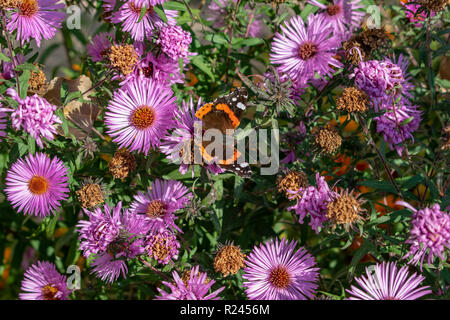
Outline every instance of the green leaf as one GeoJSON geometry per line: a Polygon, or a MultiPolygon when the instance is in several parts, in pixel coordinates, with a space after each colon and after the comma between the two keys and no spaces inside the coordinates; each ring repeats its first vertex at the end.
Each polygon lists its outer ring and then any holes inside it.
{"type": "Polygon", "coordinates": [[[140,23],[144,17],[147,11],[147,6],[142,6],[141,9],[140,15],[138,20],[137,23],[140,23]]]}
{"type": "Polygon", "coordinates": [[[366,180],[358,183],[358,185],[365,186],[372,188],[376,190],[388,192],[396,194],[397,193],[394,187],[390,182],[386,181],[366,180]]]}
{"type": "Polygon", "coordinates": [[[7,62],[11,62],[11,59],[6,55],[0,51],[0,60],[7,62]]]}
{"type": "Polygon", "coordinates": [[[153,8],[154,10],[163,21],[165,23],[169,22],[168,21],[167,16],[165,14],[164,10],[161,5],[157,5],[159,6],[154,6],[153,8]]]}
{"type": "Polygon", "coordinates": [[[201,55],[196,55],[198,56],[193,56],[191,59],[191,63],[205,73],[210,77],[212,81],[215,81],[215,77],[211,69],[210,65],[208,65],[205,61],[204,57],[201,55]]]}
{"type": "Polygon", "coordinates": [[[31,71],[29,70],[24,70],[20,77],[19,78],[20,96],[21,99],[25,99],[26,98],[29,85],[28,83],[31,75],[31,71]]]}
{"type": "Polygon", "coordinates": [[[35,152],[35,146],[36,142],[34,138],[30,135],[28,135],[28,147],[29,153],[34,154],[35,152]]]}

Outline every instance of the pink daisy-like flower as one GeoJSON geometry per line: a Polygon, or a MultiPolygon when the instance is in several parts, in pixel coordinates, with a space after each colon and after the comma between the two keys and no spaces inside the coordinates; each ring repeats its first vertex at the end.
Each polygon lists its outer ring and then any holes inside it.
{"type": "MultiPolygon", "coordinates": [[[[189,168],[190,166],[191,168],[192,177],[194,177],[194,161],[191,161],[194,155],[192,153],[194,137],[195,132],[194,127],[195,122],[199,120],[195,116],[196,111],[202,106],[202,102],[200,98],[196,106],[195,106],[191,97],[189,101],[187,102],[183,100],[182,106],[177,109],[174,114],[176,123],[175,128],[172,133],[165,136],[160,148],[161,152],[167,155],[167,158],[173,162],[180,165],[179,172],[185,175],[189,168]],[[180,157],[180,152],[185,153],[186,157],[180,157]]],[[[213,163],[210,163],[205,166],[207,170],[214,174],[219,174],[225,171],[213,163]]]]}
{"type": "Polygon", "coordinates": [[[144,6],[148,7],[153,6],[155,6],[159,4],[163,4],[165,2],[169,0],[125,0],[129,2],[134,2],[135,5],[143,7],[144,6]]]}
{"type": "Polygon", "coordinates": [[[130,204],[130,209],[137,214],[144,214],[149,224],[149,228],[154,231],[161,231],[169,227],[174,228],[181,232],[174,222],[176,219],[174,212],[185,207],[185,206],[193,195],[189,191],[181,182],[173,180],[162,180],[156,179],[148,190],[146,194],[139,191],[137,195],[134,196],[134,201],[130,204]]]}
{"type": "Polygon", "coordinates": [[[354,68],[353,73],[349,75],[349,79],[354,79],[355,84],[359,89],[364,91],[371,96],[377,98],[386,96],[389,93],[397,86],[401,86],[405,81],[402,70],[398,65],[387,59],[383,61],[374,60],[366,61],[362,61],[354,68]]]}
{"type": "Polygon", "coordinates": [[[19,105],[17,109],[1,109],[4,111],[12,112],[11,116],[12,120],[12,125],[15,130],[23,129],[33,137],[40,148],[44,148],[41,136],[49,140],[54,140],[54,134],[58,134],[54,124],[62,124],[62,120],[53,113],[57,108],[57,106],[50,104],[48,101],[36,94],[32,96],[28,96],[24,99],[20,98],[15,89],[10,88],[6,91],[13,99],[17,101],[19,105]]]}
{"type": "Polygon", "coordinates": [[[408,139],[410,139],[414,142],[413,132],[417,130],[421,121],[421,111],[417,110],[417,106],[409,105],[405,99],[402,99],[395,107],[390,104],[382,105],[382,109],[386,111],[384,114],[374,118],[376,122],[377,132],[383,134],[384,139],[388,144],[392,150],[396,150],[400,157],[405,148],[402,144],[408,139]]]}
{"type": "MultiPolygon", "coordinates": [[[[120,9],[112,14],[111,21],[116,24],[118,23],[122,23],[123,31],[129,32],[134,40],[141,41],[152,36],[154,30],[157,29],[162,28],[165,24],[156,12],[152,5],[148,7],[141,21],[140,19],[142,6],[135,4],[134,1],[125,2],[120,9]]],[[[163,10],[167,18],[167,24],[172,25],[176,24],[177,11],[169,10],[163,10]]]]}
{"type": "Polygon", "coordinates": [[[7,27],[8,31],[12,33],[17,29],[17,41],[20,41],[22,45],[30,40],[30,38],[35,39],[38,47],[40,47],[40,43],[42,38],[48,40],[54,37],[58,29],[60,29],[65,18],[65,13],[55,11],[65,7],[64,3],[58,3],[60,0],[22,0],[19,4],[17,10],[12,11],[11,16],[11,21],[8,22],[7,27]]]}
{"type": "Polygon", "coordinates": [[[29,215],[44,217],[52,214],[60,208],[60,202],[67,199],[69,190],[68,183],[67,170],[61,160],[56,157],[50,159],[45,153],[36,153],[36,155],[29,154],[24,160],[20,159],[15,162],[7,172],[5,190],[8,200],[17,211],[29,215]]]}
{"type": "MultiPolygon", "coordinates": [[[[405,0],[400,0],[401,4],[404,6],[404,10],[407,17],[412,24],[413,22],[415,27],[422,27],[425,20],[427,16],[427,12],[423,11],[419,14],[417,14],[417,11],[421,8],[421,4],[407,4],[410,2],[415,2],[417,1],[409,0],[411,1],[405,0]]],[[[432,10],[429,16],[433,17],[435,14],[432,10]]]]}
{"type": "Polygon", "coordinates": [[[68,297],[71,292],[67,287],[66,276],[60,274],[56,269],[55,265],[52,263],[44,261],[38,261],[37,264],[33,265],[25,272],[24,279],[22,282],[21,290],[25,292],[18,295],[21,300],[68,300],[68,297]]]}
{"type": "Polygon", "coordinates": [[[122,274],[125,278],[128,271],[126,261],[135,257],[143,253],[144,238],[148,231],[147,225],[142,217],[127,209],[122,209],[122,205],[120,201],[116,207],[111,208],[108,204],[104,205],[103,209],[97,208],[92,212],[88,210],[84,210],[90,219],[80,221],[77,226],[81,241],[80,245],[80,249],[85,257],[93,256],[95,260],[91,263],[94,267],[93,272],[104,281],[109,282],[113,282],[122,274]]]}
{"type": "Polygon", "coordinates": [[[167,26],[163,26],[159,31],[158,37],[156,43],[160,45],[161,49],[167,56],[173,60],[177,61],[181,58],[187,58],[194,54],[189,52],[189,45],[191,44],[192,40],[191,34],[189,32],[185,31],[179,26],[173,26],[169,25],[167,26]]]}
{"type": "Polygon", "coordinates": [[[147,254],[150,258],[155,259],[158,263],[166,265],[169,261],[176,260],[179,252],[180,244],[176,238],[175,234],[171,231],[166,229],[155,233],[151,234],[147,239],[145,243],[145,249],[147,254]]]}
{"type": "Polygon", "coordinates": [[[246,259],[244,273],[242,277],[246,280],[243,284],[248,298],[251,300],[305,300],[308,298],[312,299],[317,288],[318,270],[315,259],[302,247],[295,251],[298,241],[289,242],[286,240],[271,239],[258,247],[256,245],[246,259]]]}
{"type": "MultiPolygon", "coordinates": [[[[180,67],[179,63],[162,54],[157,57],[154,56],[152,52],[148,52],[146,56],[140,61],[138,65],[133,72],[129,74],[126,78],[120,85],[123,85],[139,77],[139,76],[143,76],[148,79],[152,79],[161,85],[169,87],[173,84],[180,83],[184,83],[184,74],[180,71],[180,67]]],[[[137,50],[139,54],[140,50],[137,50]]]]}
{"type": "Polygon", "coordinates": [[[349,25],[355,28],[360,27],[362,21],[365,13],[357,10],[365,7],[360,4],[361,0],[333,0],[331,4],[325,5],[316,0],[309,0],[308,3],[318,7],[324,11],[320,14],[324,16],[326,22],[327,22],[339,33],[344,37],[348,36],[349,31],[346,25],[349,25]]]}
{"type": "Polygon", "coordinates": [[[109,50],[112,46],[111,40],[114,41],[114,35],[111,33],[102,32],[94,36],[91,43],[87,45],[86,49],[91,58],[93,62],[98,62],[108,58],[109,54],[109,50]]]}
{"type": "Polygon", "coordinates": [[[220,300],[219,293],[223,291],[226,287],[222,287],[210,293],[209,292],[211,288],[214,284],[216,280],[209,280],[207,277],[207,273],[199,272],[199,267],[197,266],[191,269],[190,276],[186,283],[182,280],[176,271],[172,272],[174,283],[163,281],[162,283],[172,291],[168,293],[160,288],[156,288],[161,295],[156,297],[155,300],[220,300]]]}
{"type": "Polygon", "coordinates": [[[136,150],[147,155],[151,147],[154,149],[160,145],[160,140],[174,124],[173,118],[173,114],[176,107],[175,98],[171,89],[141,75],[141,76],[131,81],[114,93],[113,99],[108,106],[108,110],[105,114],[105,123],[108,128],[108,133],[121,148],[126,148],[132,151],[136,150]]]}
{"type": "Polygon", "coordinates": [[[403,201],[396,202],[406,207],[414,212],[411,223],[410,238],[405,242],[411,245],[409,251],[404,257],[404,259],[411,257],[410,263],[416,265],[420,263],[420,269],[422,269],[424,259],[427,257],[427,263],[432,264],[436,257],[445,260],[443,253],[450,248],[450,213],[443,211],[441,211],[439,205],[435,203],[432,207],[428,207],[424,209],[417,210],[407,203],[403,201]]]}
{"type": "Polygon", "coordinates": [[[274,38],[270,59],[273,64],[279,65],[279,71],[285,73],[292,79],[300,83],[305,83],[309,80],[314,78],[315,72],[321,76],[327,75],[331,77],[335,70],[331,67],[340,68],[344,65],[333,57],[340,44],[340,39],[336,36],[332,36],[333,32],[333,28],[326,22],[323,16],[310,14],[307,20],[307,27],[300,16],[295,16],[284,25],[280,27],[283,33],[277,33],[274,38]]]}
{"type": "Polygon", "coordinates": [[[416,274],[410,275],[408,271],[408,267],[404,266],[399,269],[397,268],[397,264],[393,262],[383,263],[375,265],[373,269],[366,267],[366,276],[363,275],[359,278],[354,278],[361,288],[361,289],[352,285],[350,290],[345,290],[351,295],[349,300],[415,300],[432,292],[429,288],[429,286],[419,287],[420,283],[425,279],[422,275],[416,274]]]}
{"type": "Polygon", "coordinates": [[[309,224],[316,233],[319,234],[319,229],[327,219],[326,215],[327,211],[327,205],[335,194],[329,187],[324,178],[317,173],[316,176],[316,186],[310,186],[306,188],[301,188],[298,190],[291,190],[290,192],[292,195],[291,199],[296,199],[297,203],[292,206],[287,208],[287,210],[295,210],[295,213],[299,215],[299,223],[303,225],[303,219],[309,214],[310,218],[310,222],[309,224]]]}

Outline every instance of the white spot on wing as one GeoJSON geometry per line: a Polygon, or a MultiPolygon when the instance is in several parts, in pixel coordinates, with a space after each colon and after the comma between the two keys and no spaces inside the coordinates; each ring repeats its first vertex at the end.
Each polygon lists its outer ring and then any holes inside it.
{"type": "Polygon", "coordinates": [[[244,110],[245,110],[245,105],[243,103],[239,102],[238,101],[237,106],[238,108],[244,110]]]}

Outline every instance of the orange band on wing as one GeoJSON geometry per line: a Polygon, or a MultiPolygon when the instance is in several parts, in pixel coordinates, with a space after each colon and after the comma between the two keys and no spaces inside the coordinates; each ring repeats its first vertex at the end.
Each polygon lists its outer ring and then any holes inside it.
{"type": "Polygon", "coordinates": [[[235,116],[234,112],[231,110],[227,104],[220,104],[216,105],[216,107],[217,110],[221,110],[225,112],[229,117],[231,121],[234,128],[238,127],[240,123],[239,119],[235,116]]]}
{"type": "Polygon", "coordinates": [[[213,104],[212,103],[208,103],[208,104],[203,105],[195,114],[196,117],[200,119],[201,119],[207,114],[210,112],[211,112],[213,104]]]}
{"type": "Polygon", "coordinates": [[[237,150],[235,148],[234,153],[234,154],[232,158],[230,159],[223,160],[219,161],[219,164],[224,165],[228,165],[233,164],[236,160],[237,162],[238,157],[242,154],[237,150]]]}

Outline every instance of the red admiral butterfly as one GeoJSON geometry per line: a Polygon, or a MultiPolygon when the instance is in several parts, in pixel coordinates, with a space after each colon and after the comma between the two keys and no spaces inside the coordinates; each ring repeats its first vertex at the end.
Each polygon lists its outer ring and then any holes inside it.
{"type": "MultiPolygon", "coordinates": [[[[202,121],[202,130],[206,131],[210,129],[216,129],[221,131],[224,137],[224,146],[223,155],[233,154],[230,158],[219,160],[216,164],[227,171],[233,172],[243,177],[248,177],[252,174],[248,163],[236,163],[241,154],[238,150],[234,148],[234,144],[230,146],[228,141],[234,141],[234,137],[229,136],[238,126],[245,110],[248,97],[248,93],[246,88],[241,87],[236,89],[229,94],[216,99],[211,103],[204,104],[196,113],[195,116],[202,121]],[[235,150],[230,150],[232,147],[235,150]]],[[[206,150],[211,141],[202,141],[202,145],[198,145],[204,160],[208,163],[213,162],[215,154],[209,154],[206,150]]]]}

